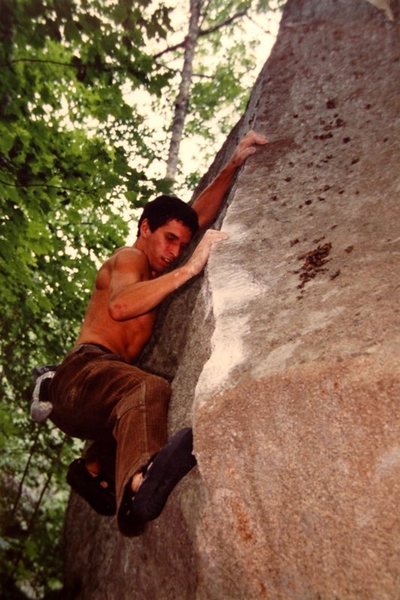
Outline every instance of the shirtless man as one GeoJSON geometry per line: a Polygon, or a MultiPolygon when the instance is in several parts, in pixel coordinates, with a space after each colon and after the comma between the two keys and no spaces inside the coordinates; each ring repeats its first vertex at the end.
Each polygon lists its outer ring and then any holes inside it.
{"type": "Polygon", "coordinates": [[[68,435],[92,441],[83,457],[70,464],[67,481],[99,513],[105,515],[117,514],[118,526],[122,534],[132,536],[140,534],[146,523],[159,515],[175,485],[196,463],[192,450],[192,430],[188,428],[178,432],[167,441],[167,410],[171,387],[164,379],[143,371],[132,365],[151,335],[157,306],[171,293],[203,270],[213,244],[227,237],[217,230],[208,230],[187,262],[172,270],[168,270],[188,245],[197,229],[207,229],[215,219],[237,169],[256,150],[256,146],[268,142],[263,136],[251,131],[238,144],[231,159],[208,187],[200,194],[191,207],[177,198],[162,196],[147,204],[139,221],[138,236],[133,246],[118,249],[100,268],[77,342],[58,369],[49,389],[53,410],[49,418],[68,435]]]}

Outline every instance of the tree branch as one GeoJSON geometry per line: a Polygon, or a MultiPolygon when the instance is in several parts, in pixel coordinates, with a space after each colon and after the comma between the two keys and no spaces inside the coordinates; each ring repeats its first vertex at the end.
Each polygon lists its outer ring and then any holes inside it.
{"type": "Polygon", "coordinates": [[[104,63],[100,65],[93,63],[76,62],[72,61],[68,63],[49,59],[42,59],[30,57],[23,57],[11,60],[5,63],[0,63],[0,68],[9,68],[13,65],[20,62],[46,64],[71,68],[77,71],[78,74],[81,73],[81,78],[84,78],[87,68],[93,68],[104,73],[121,72],[125,73],[126,72],[138,78],[142,77],[146,74],[137,69],[130,66],[132,65],[116,64],[106,64],[104,63]]]}
{"type": "Polygon", "coordinates": [[[236,20],[246,15],[247,15],[248,9],[244,9],[241,11],[239,11],[230,17],[220,23],[217,24],[205,30],[201,30],[198,36],[202,36],[207,35],[228,25],[229,25],[236,20]]]}
{"type": "Polygon", "coordinates": [[[27,57],[22,58],[14,59],[5,63],[0,64],[0,68],[9,67],[14,64],[21,62],[25,62],[45,64],[50,64],[72,68],[76,69],[76,65],[72,63],[67,63],[59,61],[44,59],[33,58],[27,57]]]}
{"type": "Polygon", "coordinates": [[[70,188],[62,186],[58,186],[50,184],[45,183],[41,184],[18,184],[10,183],[0,179],[0,183],[8,187],[17,188],[41,188],[39,187],[65,191],[80,192],[87,194],[94,194],[98,192],[98,189],[90,189],[74,188],[70,188]]]}
{"type": "MultiPolygon", "coordinates": [[[[223,21],[207,29],[200,30],[198,36],[199,37],[205,36],[218,30],[230,24],[236,20],[246,15],[248,11],[246,8],[241,11],[239,11],[230,17],[223,21]]],[[[165,54],[171,52],[180,48],[184,47],[186,42],[186,36],[183,41],[172,46],[166,48],[152,56],[155,60],[159,58],[165,54]]]]}
{"type": "Polygon", "coordinates": [[[201,14],[200,29],[201,29],[204,22],[207,17],[207,14],[212,0],[207,0],[206,4],[202,8],[201,14]]]}
{"type": "Polygon", "coordinates": [[[192,78],[207,79],[211,81],[214,80],[214,76],[200,73],[193,73],[192,76],[192,78]]]}
{"type": "Polygon", "coordinates": [[[16,512],[22,493],[24,482],[28,473],[30,465],[32,461],[34,454],[36,451],[40,430],[37,426],[35,436],[32,443],[27,462],[26,462],[24,470],[21,478],[19,484],[16,497],[9,518],[11,522],[13,521],[15,516],[16,512]]]}
{"type": "Polygon", "coordinates": [[[256,26],[263,32],[268,35],[272,35],[272,34],[271,30],[264,29],[260,24],[255,21],[255,19],[248,15],[247,16],[247,17],[250,21],[251,22],[256,26]]]}
{"type": "Polygon", "coordinates": [[[31,533],[33,528],[44,496],[46,492],[50,485],[53,474],[53,468],[56,463],[60,464],[61,460],[60,458],[62,450],[66,442],[68,436],[64,435],[62,442],[59,447],[56,455],[49,468],[45,482],[42,488],[38,499],[35,506],[27,527],[27,531],[26,535],[29,536],[31,533]]]}

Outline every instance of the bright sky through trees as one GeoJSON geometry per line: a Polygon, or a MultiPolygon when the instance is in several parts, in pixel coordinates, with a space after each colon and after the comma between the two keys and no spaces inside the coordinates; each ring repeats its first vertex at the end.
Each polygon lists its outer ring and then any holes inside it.
{"type": "MultiPolygon", "coordinates": [[[[232,128],[242,115],[233,106],[228,104],[215,114],[209,128],[211,135],[206,138],[202,135],[185,132],[180,149],[181,171],[173,191],[186,200],[190,199],[193,189],[187,179],[190,174],[196,171],[199,176],[204,173],[228,134],[226,125],[222,128],[219,123],[223,120],[232,128]]],[[[250,92],[261,69],[267,59],[275,41],[279,26],[281,15],[281,11],[270,11],[263,14],[244,16],[241,21],[241,38],[254,55],[254,67],[241,75],[240,86],[250,92]]],[[[154,98],[144,90],[132,92],[126,88],[127,103],[134,105],[140,104],[144,110],[149,127],[152,131],[152,144],[156,139],[165,149],[158,161],[153,161],[149,172],[153,178],[163,177],[167,150],[170,134],[167,130],[172,118],[172,103],[164,105],[162,110],[154,106],[154,98]]],[[[169,46],[180,43],[186,35],[188,16],[188,0],[170,0],[169,4],[173,9],[170,16],[174,31],[168,39],[169,46]]],[[[218,62],[232,43],[229,35],[222,38],[222,43],[217,52],[208,54],[206,61],[208,68],[217,67],[218,62]]],[[[179,73],[181,66],[182,54],[170,56],[167,66],[179,73]]],[[[165,40],[151,41],[151,53],[155,54],[165,49],[165,40]]],[[[132,243],[136,235],[135,227],[130,233],[127,243],[132,243]]],[[[132,156],[132,162],[140,162],[140,157],[132,156]]],[[[271,2],[272,9],[277,7],[277,2],[271,2]]]]}

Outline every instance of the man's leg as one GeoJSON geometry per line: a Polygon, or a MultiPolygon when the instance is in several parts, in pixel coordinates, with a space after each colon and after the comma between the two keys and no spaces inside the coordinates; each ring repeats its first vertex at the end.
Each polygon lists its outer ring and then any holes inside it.
{"type": "MultiPolygon", "coordinates": [[[[51,418],[58,427],[72,436],[101,441],[112,432],[116,442],[116,505],[120,507],[125,490],[132,490],[132,479],[146,468],[157,454],[157,469],[150,469],[141,493],[139,488],[134,506],[139,506],[137,499],[141,499],[140,517],[142,521],[158,517],[154,508],[144,516],[142,504],[147,502],[144,492],[150,490],[149,481],[156,483],[157,497],[152,505],[164,506],[169,493],[180,478],[194,465],[195,461],[191,453],[191,437],[189,447],[184,438],[177,443],[167,445],[167,413],[170,390],[168,382],[161,378],[143,371],[124,362],[118,356],[90,348],[82,348],[68,356],[54,378],[52,386],[54,407],[51,418]],[[183,465],[183,469],[174,469],[172,464],[183,465]],[[159,485],[164,478],[167,485],[159,485]],[[163,477],[161,471],[170,472],[163,477]]],[[[125,535],[135,534],[124,530],[125,535]]]]}
{"type": "Polygon", "coordinates": [[[125,394],[115,408],[113,434],[116,441],[116,483],[117,505],[121,502],[124,491],[127,485],[132,485],[132,477],[146,470],[153,457],[167,441],[167,410],[171,391],[168,382],[160,377],[137,370],[140,374],[141,382],[125,394]]]}
{"type": "Polygon", "coordinates": [[[124,486],[129,479],[146,467],[153,455],[165,444],[167,437],[167,413],[170,390],[168,382],[161,378],[143,371],[123,361],[116,355],[102,351],[95,347],[82,347],[68,354],[54,377],[51,388],[51,398],[53,409],[50,418],[59,428],[70,436],[97,441],[91,446],[92,452],[85,456],[85,466],[93,466],[99,458],[99,449],[108,447],[109,439],[114,438],[114,449],[104,453],[100,460],[103,472],[107,457],[112,461],[116,454],[115,469],[117,495],[122,496],[124,486]]]}

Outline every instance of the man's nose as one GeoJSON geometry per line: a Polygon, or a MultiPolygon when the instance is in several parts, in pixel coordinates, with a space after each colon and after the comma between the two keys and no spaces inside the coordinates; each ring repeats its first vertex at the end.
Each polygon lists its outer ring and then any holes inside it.
{"type": "Polygon", "coordinates": [[[179,245],[175,245],[170,247],[170,252],[174,259],[176,259],[179,255],[181,250],[179,245]]]}

